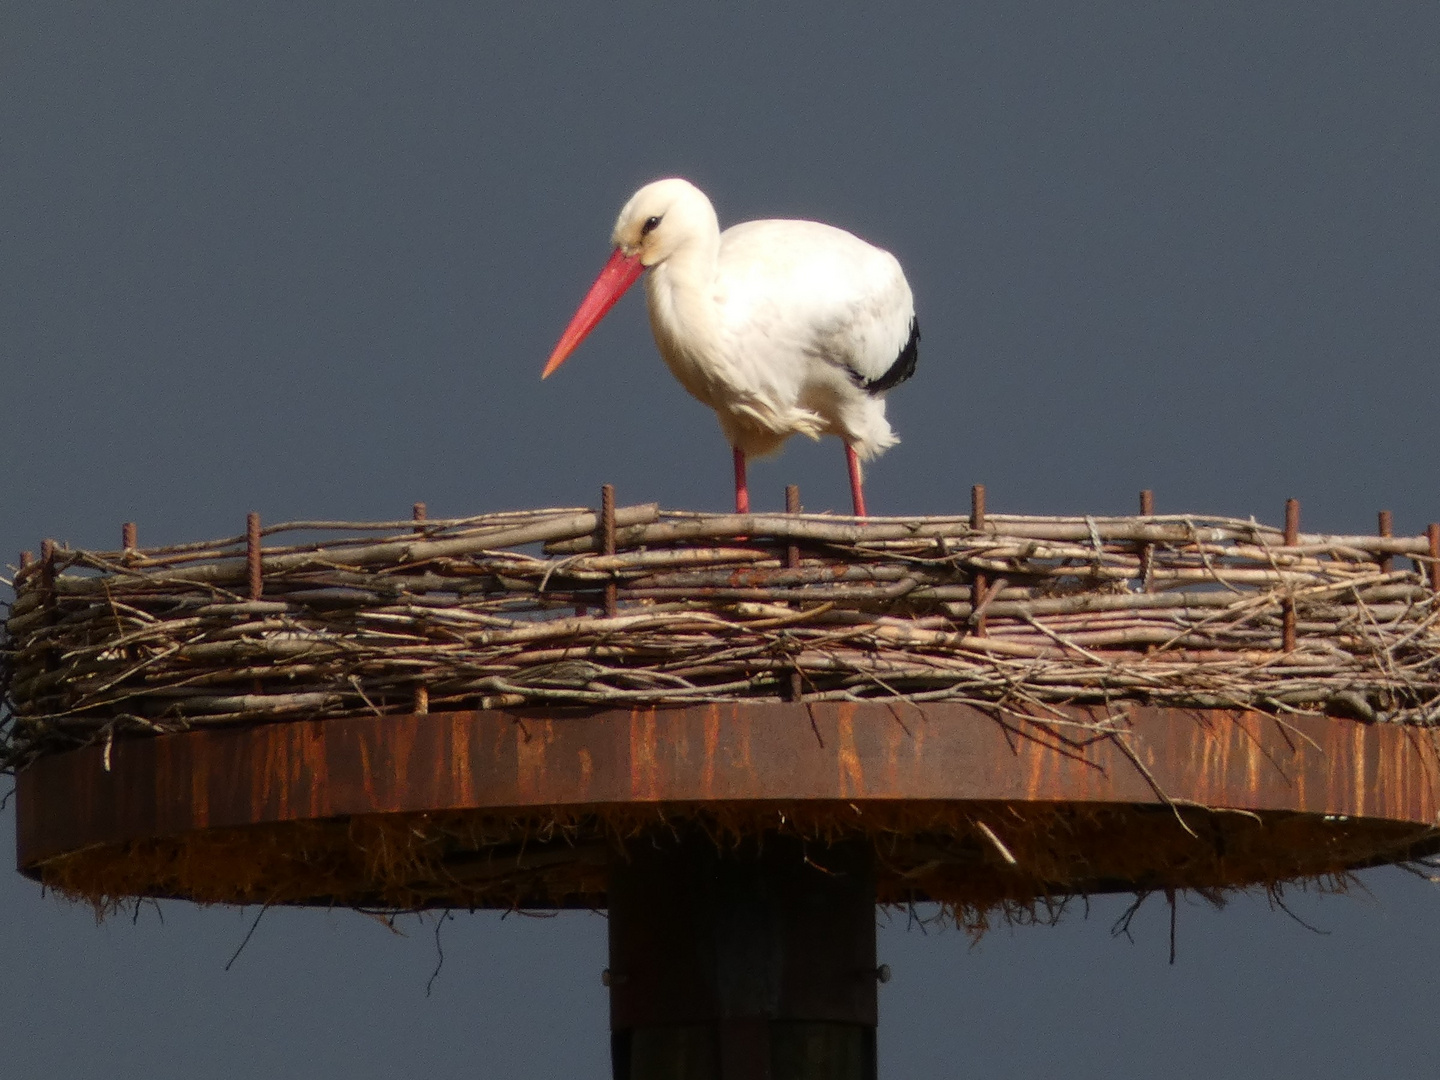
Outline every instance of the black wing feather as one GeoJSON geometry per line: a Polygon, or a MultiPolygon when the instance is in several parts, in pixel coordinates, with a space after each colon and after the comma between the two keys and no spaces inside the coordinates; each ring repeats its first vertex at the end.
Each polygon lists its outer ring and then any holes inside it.
{"type": "Polygon", "coordinates": [[[918,345],[920,338],[917,319],[912,316],[909,337],[894,363],[880,376],[873,380],[858,382],[870,395],[877,395],[889,390],[907,380],[914,374],[918,359],[918,345]]]}

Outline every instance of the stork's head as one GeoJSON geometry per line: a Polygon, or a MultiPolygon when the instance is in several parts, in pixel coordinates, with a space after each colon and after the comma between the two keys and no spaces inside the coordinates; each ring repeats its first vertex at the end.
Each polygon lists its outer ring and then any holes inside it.
{"type": "Polygon", "coordinates": [[[699,189],[684,179],[672,178],[652,182],[635,193],[621,211],[612,234],[614,252],[575,313],[542,372],[543,379],[559,367],[647,267],[654,267],[689,245],[708,239],[712,244],[718,234],[718,223],[711,203],[699,189]]]}
{"type": "Polygon", "coordinates": [[[611,237],[614,247],[629,257],[638,256],[643,267],[650,267],[662,262],[680,248],[703,237],[716,235],[718,225],[712,205],[702,192],[687,180],[672,178],[652,182],[636,192],[621,210],[611,237]]]}

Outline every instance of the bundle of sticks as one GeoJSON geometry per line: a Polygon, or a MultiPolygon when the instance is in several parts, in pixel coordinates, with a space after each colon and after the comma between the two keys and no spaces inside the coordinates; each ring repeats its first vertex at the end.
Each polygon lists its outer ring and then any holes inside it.
{"type": "Polygon", "coordinates": [[[0,653],[7,722],[0,736],[0,766],[13,771],[42,754],[117,735],[210,725],[448,708],[650,706],[743,698],[957,700],[1042,713],[1047,705],[1130,700],[1170,705],[1328,711],[1368,722],[1432,723],[1440,711],[1439,530],[1420,537],[1307,535],[1246,520],[1182,516],[1028,517],[1005,515],[859,519],[797,513],[744,515],[662,512],[654,505],[615,508],[611,499],[601,509],[565,508],[432,521],[287,523],[221,540],[162,548],[89,551],[50,546],[18,571],[0,653]]]}

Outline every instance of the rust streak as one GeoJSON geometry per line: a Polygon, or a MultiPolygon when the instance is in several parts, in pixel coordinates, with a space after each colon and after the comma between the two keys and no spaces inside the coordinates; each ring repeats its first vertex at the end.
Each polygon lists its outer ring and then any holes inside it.
{"type": "Polygon", "coordinates": [[[701,782],[701,790],[705,798],[712,799],[716,797],[716,773],[720,743],[721,725],[718,703],[704,707],[704,752],[701,782]]]}
{"type": "Polygon", "coordinates": [[[549,788],[548,779],[548,758],[553,735],[552,721],[530,720],[523,729],[517,724],[514,735],[515,775],[516,789],[525,803],[536,804],[544,801],[545,793],[549,788]]]}
{"type": "Polygon", "coordinates": [[[630,792],[633,800],[645,802],[657,801],[659,797],[658,780],[656,713],[655,709],[635,709],[630,714],[630,792]]]}
{"type": "Polygon", "coordinates": [[[836,720],[839,772],[839,789],[843,798],[864,798],[866,794],[864,770],[855,742],[855,708],[853,704],[841,704],[836,720]]]}

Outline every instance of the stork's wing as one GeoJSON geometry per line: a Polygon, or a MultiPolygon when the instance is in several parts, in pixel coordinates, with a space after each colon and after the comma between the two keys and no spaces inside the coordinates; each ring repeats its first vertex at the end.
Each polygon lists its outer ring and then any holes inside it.
{"type": "Polygon", "coordinates": [[[890,254],[838,228],[809,221],[765,220],[736,225],[722,233],[718,279],[726,327],[735,333],[761,335],[769,341],[749,343],[759,350],[781,344],[789,347],[780,351],[843,367],[855,384],[878,394],[913,375],[918,354],[918,336],[912,294],[898,261],[890,254]]]}

